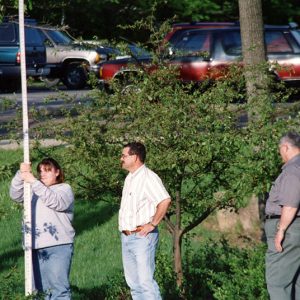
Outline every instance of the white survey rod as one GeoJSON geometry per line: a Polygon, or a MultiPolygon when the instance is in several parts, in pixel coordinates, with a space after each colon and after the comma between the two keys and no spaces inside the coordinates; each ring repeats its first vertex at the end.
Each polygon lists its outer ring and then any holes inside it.
{"type": "MultiPolygon", "coordinates": [[[[29,137],[28,114],[27,89],[26,72],[25,38],[24,21],[24,0],[19,0],[19,22],[20,50],[21,72],[22,101],[23,131],[23,140],[24,162],[29,163],[30,162],[29,153],[29,137]]],[[[25,273],[25,296],[32,294],[33,286],[32,245],[31,210],[31,189],[30,184],[24,182],[24,243],[25,251],[24,255],[25,263],[24,261],[25,273]]]]}

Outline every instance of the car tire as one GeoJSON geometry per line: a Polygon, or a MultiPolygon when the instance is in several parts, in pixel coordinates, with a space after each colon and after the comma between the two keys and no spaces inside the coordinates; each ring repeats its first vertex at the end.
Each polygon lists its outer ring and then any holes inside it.
{"type": "Polygon", "coordinates": [[[80,64],[74,63],[67,65],[65,74],[62,80],[65,86],[69,89],[82,89],[86,86],[87,80],[87,74],[85,68],[80,64]]]}

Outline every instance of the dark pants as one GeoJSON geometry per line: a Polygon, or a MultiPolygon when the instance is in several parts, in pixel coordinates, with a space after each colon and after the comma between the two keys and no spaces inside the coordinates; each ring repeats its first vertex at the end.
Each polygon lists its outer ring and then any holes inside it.
{"type": "Polygon", "coordinates": [[[274,219],[266,220],[265,227],[265,231],[267,239],[268,247],[266,254],[266,276],[267,286],[270,297],[271,300],[300,300],[300,278],[299,274],[300,268],[300,218],[296,218],[286,231],[284,240],[282,244],[283,248],[283,252],[277,252],[275,248],[274,241],[277,229],[276,229],[279,219],[274,219]]]}

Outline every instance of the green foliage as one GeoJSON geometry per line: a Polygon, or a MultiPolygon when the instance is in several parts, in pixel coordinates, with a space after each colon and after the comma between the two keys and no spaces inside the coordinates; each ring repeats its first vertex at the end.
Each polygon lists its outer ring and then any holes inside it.
{"type": "MultiPolygon", "coordinates": [[[[145,36],[148,36],[149,31],[143,29],[131,31],[118,26],[119,25],[132,25],[138,20],[145,19],[152,14],[155,19],[154,23],[156,27],[168,19],[174,19],[175,15],[178,22],[189,21],[233,21],[239,20],[238,1],[209,0],[201,1],[186,0],[182,1],[170,0],[172,1],[157,0],[153,6],[153,1],[138,0],[140,1],[130,1],[108,0],[99,2],[95,0],[91,1],[76,0],[70,5],[70,0],[58,1],[54,0],[32,0],[30,1],[24,1],[27,6],[27,14],[38,19],[41,22],[54,25],[69,25],[72,33],[76,36],[83,36],[88,39],[96,36],[100,38],[117,38],[124,35],[133,40],[145,41],[145,36]]],[[[297,0],[262,0],[264,20],[266,24],[286,24],[290,21],[299,22],[299,8],[297,0]]],[[[18,15],[18,0],[0,0],[0,14],[5,15],[18,15]]]]}
{"type": "Polygon", "coordinates": [[[178,78],[180,70],[174,65],[168,65],[157,60],[150,69],[146,66],[136,67],[137,73],[121,78],[112,84],[114,92],[109,95],[102,91],[94,90],[86,103],[68,102],[68,109],[64,113],[67,120],[58,122],[55,117],[46,122],[42,114],[36,115],[36,122],[40,118],[42,125],[33,129],[33,134],[39,138],[53,136],[69,144],[61,158],[67,171],[81,197],[92,200],[109,200],[115,204],[119,199],[124,175],[119,166],[119,157],[123,144],[136,139],[146,144],[148,153],[147,164],[159,174],[171,195],[174,204],[168,213],[169,228],[175,228],[176,223],[185,233],[198,225],[214,210],[227,207],[239,208],[246,205],[251,194],[263,194],[269,190],[270,184],[278,172],[280,161],[277,151],[277,143],[282,133],[299,125],[299,114],[294,114],[292,118],[287,118],[291,112],[285,111],[283,116],[272,103],[273,95],[265,99],[265,92],[249,104],[241,103],[244,98],[243,87],[244,81],[239,66],[234,66],[220,79],[200,87],[190,84],[183,84],[178,78]],[[247,118],[247,111],[252,110],[251,105],[259,105],[259,117],[249,123],[241,121],[247,118]],[[174,217],[180,213],[180,221],[174,217]]]}
{"type": "Polygon", "coordinates": [[[180,296],[180,291],[176,284],[176,275],[174,271],[172,258],[172,254],[169,248],[165,246],[169,244],[164,237],[160,239],[159,249],[158,247],[156,258],[156,265],[155,278],[160,288],[161,294],[163,295],[163,299],[176,299],[180,296]]]}
{"type": "Polygon", "coordinates": [[[22,276],[20,271],[16,267],[12,267],[9,271],[2,275],[0,279],[1,285],[1,294],[0,299],[2,300],[11,299],[24,299],[22,289],[18,288],[20,287],[20,283],[22,280],[22,276]]]}
{"type": "Polygon", "coordinates": [[[186,289],[189,295],[187,299],[216,299],[221,300],[242,299],[259,299],[263,300],[268,298],[266,287],[264,272],[264,261],[266,248],[264,244],[245,249],[240,249],[230,246],[226,240],[222,240],[219,242],[211,242],[200,246],[196,253],[194,251],[189,268],[189,272],[186,276],[186,289]]]}

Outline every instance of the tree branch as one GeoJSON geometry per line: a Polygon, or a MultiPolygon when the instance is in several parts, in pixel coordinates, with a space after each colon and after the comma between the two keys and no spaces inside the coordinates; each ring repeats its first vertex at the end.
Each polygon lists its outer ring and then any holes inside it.
{"type": "Polygon", "coordinates": [[[215,207],[211,207],[206,210],[200,217],[193,222],[191,223],[182,230],[182,235],[188,232],[197,226],[205,220],[218,206],[218,205],[213,206],[215,207]]]}
{"type": "Polygon", "coordinates": [[[164,220],[167,226],[167,230],[171,233],[169,234],[173,234],[174,230],[175,230],[175,226],[174,225],[171,221],[167,215],[166,217],[165,215],[164,220]]]}

